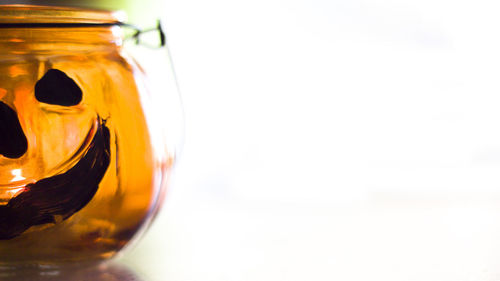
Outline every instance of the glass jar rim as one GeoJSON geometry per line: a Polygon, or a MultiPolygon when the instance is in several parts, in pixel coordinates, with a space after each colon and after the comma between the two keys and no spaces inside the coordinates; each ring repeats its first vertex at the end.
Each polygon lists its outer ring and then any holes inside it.
{"type": "Polygon", "coordinates": [[[0,5],[0,24],[103,24],[107,25],[112,24],[123,24],[126,20],[126,14],[121,11],[113,11],[72,7],[50,6],[28,5],[0,5]]]}

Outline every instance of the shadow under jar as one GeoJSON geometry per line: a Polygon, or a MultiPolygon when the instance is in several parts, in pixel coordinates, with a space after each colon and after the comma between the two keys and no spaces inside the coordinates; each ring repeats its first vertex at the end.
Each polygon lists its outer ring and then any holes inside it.
{"type": "Polygon", "coordinates": [[[39,264],[79,261],[98,261],[112,257],[120,250],[139,232],[146,227],[158,210],[174,157],[165,144],[161,122],[153,112],[155,102],[145,82],[144,72],[122,50],[123,36],[121,28],[113,24],[121,21],[111,12],[79,9],[31,6],[8,6],[0,6],[0,122],[0,264],[9,265],[32,263],[39,264]],[[84,25],[67,27],[75,23],[84,25]]]}

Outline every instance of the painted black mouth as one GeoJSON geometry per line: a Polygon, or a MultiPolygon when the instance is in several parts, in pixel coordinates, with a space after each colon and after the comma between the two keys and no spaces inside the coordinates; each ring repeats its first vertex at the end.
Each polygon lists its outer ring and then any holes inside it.
{"type": "Polygon", "coordinates": [[[98,127],[86,153],[73,167],[64,173],[49,177],[27,185],[21,193],[14,197],[5,205],[0,207],[0,240],[11,239],[21,234],[33,226],[56,222],[67,219],[87,205],[94,196],[103,177],[110,163],[110,133],[104,122],[100,120],[98,127]]]}

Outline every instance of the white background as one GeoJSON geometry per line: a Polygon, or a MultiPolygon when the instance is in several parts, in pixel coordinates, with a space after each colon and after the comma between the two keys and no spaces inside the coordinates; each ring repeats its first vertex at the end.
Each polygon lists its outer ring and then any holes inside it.
{"type": "Polygon", "coordinates": [[[122,258],[148,280],[373,280],[396,281],[411,280],[500,281],[500,16],[500,5],[493,1],[290,0],[229,1],[169,0],[164,3],[168,41],[184,103],[186,129],[185,144],[163,211],[144,239],[122,258]]]}

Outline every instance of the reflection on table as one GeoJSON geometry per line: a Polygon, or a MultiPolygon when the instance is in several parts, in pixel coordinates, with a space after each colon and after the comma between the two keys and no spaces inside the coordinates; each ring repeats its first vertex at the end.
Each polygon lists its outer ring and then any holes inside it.
{"type": "Polygon", "coordinates": [[[62,267],[48,266],[26,266],[14,268],[0,267],[0,280],[21,281],[31,281],[35,280],[48,281],[82,281],[86,280],[99,281],[146,281],[129,267],[116,262],[110,262],[94,265],[88,265],[84,266],[80,265],[74,265],[62,267]]]}

